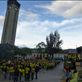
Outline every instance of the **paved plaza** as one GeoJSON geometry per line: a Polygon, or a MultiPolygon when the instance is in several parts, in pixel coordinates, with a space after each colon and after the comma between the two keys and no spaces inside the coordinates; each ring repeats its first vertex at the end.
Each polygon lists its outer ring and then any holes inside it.
{"type": "MultiPolygon", "coordinates": [[[[44,71],[46,70],[41,70],[38,75],[38,80],[29,81],[32,82],[62,82],[60,81],[64,74],[63,71],[63,63],[59,63],[61,64],[57,65],[57,67],[52,70],[44,71]]],[[[0,80],[0,82],[13,82],[11,81],[7,80],[9,81],[0,80]]]]}

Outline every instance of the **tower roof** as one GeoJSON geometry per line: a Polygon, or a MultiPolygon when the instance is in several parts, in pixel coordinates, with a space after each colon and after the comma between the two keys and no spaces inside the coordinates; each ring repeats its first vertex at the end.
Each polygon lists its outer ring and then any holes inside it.
{"type": "Polygon", "coordinates": [[[16,1],[18,0],[7,0],[7,4],[9,5],[14,4],[18,6],[19,8],[20,6],[20,4],[16,1]]]}
{"type": "Polygon", "coordinates": [[[7,0],[9,4],[10,3],[17,2],[17,0],[7,0]]]}

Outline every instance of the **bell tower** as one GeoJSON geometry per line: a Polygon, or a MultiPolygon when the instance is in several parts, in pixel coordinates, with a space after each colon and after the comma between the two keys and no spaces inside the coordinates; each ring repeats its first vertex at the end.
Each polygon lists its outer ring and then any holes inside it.
{"type": "Polygon", "coordinates": [[[7,3],[7,9],[4,23],[3,31],[2,36],[1,43],[4,44],[8,43],[9,44],[14,45],[15,41],[16,31],[17,25],[18,17],[20,6],[20,4],[16,1],[18,0],[8,0],[7,3]]]}

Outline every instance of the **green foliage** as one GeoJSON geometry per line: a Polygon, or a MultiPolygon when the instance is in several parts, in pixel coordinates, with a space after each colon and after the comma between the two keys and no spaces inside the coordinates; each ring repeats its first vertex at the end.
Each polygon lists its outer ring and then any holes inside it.
{"type": "Polygon", "coordinates": [[[12,58],[10,57],[14,56],[15,52],[16,49],[17,51],[18,47],[7,44],[0,44],[0,59],[6,58],[7,59],[12,58]]]}
{"type": "Polygon", "coordinates": [[[77,52],[80,53],[82,52],[82,46],[81,46],[77,48],[77,52]]]}
{"type": "Polygon", "coordinates": [[[39,54],[45,53],[46,44],[43,42],[41,42],[36,45],[37,53],[41,53],[39,54]]]}
{"type": "Polygon", "coordinates": [[[51,55],[53,59],[53,54],[56,53],[57,53],[62,50],[61,48],[62,40],[60,40],[60,33],[59,35],[58,31],[53,32],[55,33],[50,33],[49,36],[46,37],[47,46],[46,49],[47,53],[51,55]]]}
{"type": "Polygon", "coordinates": [[[22,56],[25,56],[32,53],[32,50],[29,48],[23,47],[25,48],[20,48],[20,52],[22,56]]]}
{"type": "Polygon", "coordinates": [[[32,50],[29,48],[19,48],[16,46],[15,46],[8,44],[0,44],[0,59],[9,59],[15,56],[16,55],[26,56],[27,55],[32,53],[32,50]]]}

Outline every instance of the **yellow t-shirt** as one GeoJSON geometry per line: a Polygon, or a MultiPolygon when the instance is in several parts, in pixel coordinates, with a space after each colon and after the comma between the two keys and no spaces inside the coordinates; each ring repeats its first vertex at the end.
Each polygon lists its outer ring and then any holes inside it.
{"type": "Polygon", "coordinates": [[[30,69],[31,68],[26,67],[25,70],[26,73],[29,73],[30,69]]]}
{"type": "Polygon", "coordinates": [[[24,75],[25,77],[25,70],[24,69],[20,69],[20,71],[23,77],[24,75]]]}
{"type": "Polygon", "coordinates": [[[14,67],[10,67],[9,70],[9,72],[14,72],[14,67]]]}

